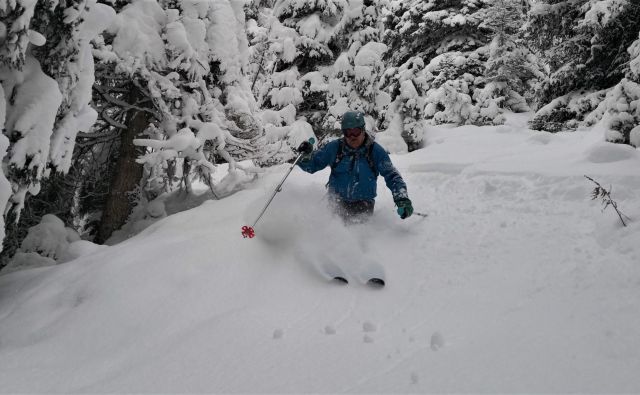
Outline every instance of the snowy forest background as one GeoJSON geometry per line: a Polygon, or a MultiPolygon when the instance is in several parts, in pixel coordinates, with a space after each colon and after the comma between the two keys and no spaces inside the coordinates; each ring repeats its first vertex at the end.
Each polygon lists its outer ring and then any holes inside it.
{"type": "Polygon", "coordinates": [[[430,124],[500,125],[506,112],[532,112],[530,128],[551,132],[604,124],[608,141],[640,147],[640,2],[633,0],[406,0],[68,0],[0,0],[0,109],[2,169],[0,173],[0,206],[3,210],[1,267],[64,262],[61,246],[82,238],[99,244],[118,242],[172,211],[157,197],[171,190],[189,194],[192,182],[207,182],[215,198],[227,197],[253,180],[265,167],[291,160],[300,142],[315,135],[321,144],[338,136],[339,117],[346,109],[365,111],[369,130],[390,153],[414,151],[427,143],[430,124]],[[225,177],[215,176],[223,165],[225,177]],[[53,243],[47,232],[61,239],[53,243]]]}

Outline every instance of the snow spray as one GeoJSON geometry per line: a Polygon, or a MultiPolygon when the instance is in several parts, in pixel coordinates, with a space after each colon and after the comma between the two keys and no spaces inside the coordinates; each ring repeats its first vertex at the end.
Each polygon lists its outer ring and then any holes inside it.
{"type": "MultiPolygon", "coordinates": [[[[243,238],[251,238],[255,237],[255,232],[254,228],[260,219],[264,214],[278,192],[282,191],[282,186],[287,178],[293,170],[304,154],[300,153],[295,160],[283,178],[277,186],[271,196],[262,210],[256,219],[251,226],[246,225],[242,227],[242,234],[243,238]]],[[[315,139],[311,138],[307,141],[311,144],[315,144],[315,139]]]]}

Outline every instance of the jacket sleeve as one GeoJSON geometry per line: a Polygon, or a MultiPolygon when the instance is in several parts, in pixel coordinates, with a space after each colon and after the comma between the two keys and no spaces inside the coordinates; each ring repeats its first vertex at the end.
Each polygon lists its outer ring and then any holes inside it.
{"type": "Polygon", "coordinates": [[[335,158],[337,152],[338,140],[329,143],[320,149],[316,151],[314,151],[308,159],[304,159],[298,162],[299,167],[306,172],[310,173],[314,173],[327,167],[335,158]]]}
{"type": "Polygon", "coordinates": [[[393,164],[388,154],[380,145],[376,144],[373,154],[376,166],[380,174],[385,180],[386,186],[388,187],[392,194],[394,201],[401,199],[408,199],[407,185],[400,174],[393,164]]]}

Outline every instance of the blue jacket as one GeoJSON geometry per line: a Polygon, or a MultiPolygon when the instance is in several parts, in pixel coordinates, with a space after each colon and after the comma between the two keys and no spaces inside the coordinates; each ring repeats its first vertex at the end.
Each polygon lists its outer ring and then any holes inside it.
{"type": "MultiPolygon", "coordinates": [[[[329,192],[337,195],[345,201],[354,201],[361,200],[372,201],[376,198],[377,180],[378,174],[383,176],[387,186],[390,190],[394,200],[408,198],[406,185],[400,174],[394,166],[385,150],[367,135],[365,142],[361,147],[354,149],[343,141],[343,156],[341,161],[332,169],[328,184],[329,192]],[[371,144],[373,144],[371,154],[375,172],[371,167],[367,158],[367,153],[371,144]]],[[[309,173],[314,173],[334,164],[337,156],[340,140],[334,140],[315,152],[306,160],[298,162],[299,167],[309,173]]]]}

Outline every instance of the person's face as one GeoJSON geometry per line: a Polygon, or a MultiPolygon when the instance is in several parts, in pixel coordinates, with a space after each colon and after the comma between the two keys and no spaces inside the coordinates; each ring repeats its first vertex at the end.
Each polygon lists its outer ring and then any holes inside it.
{"type": "Polygon", "coordinates": [[[352,128],[343,130],[344,137],[348,145],[352,148],[356,148],[360,147],[363,143],[365,139],[365,134],[363,129],[359,128],[352,128]]]}

